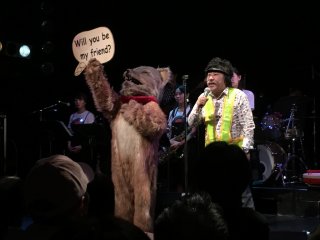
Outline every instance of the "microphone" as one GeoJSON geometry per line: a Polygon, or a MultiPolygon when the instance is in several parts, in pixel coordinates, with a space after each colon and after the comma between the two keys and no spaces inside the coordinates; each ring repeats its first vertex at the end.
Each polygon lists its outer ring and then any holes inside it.
{"type": "Polygon", "coordinates": [[[68,102],[64,102],[59,100],[58,103],[69,107],[71,104],[68,102]]]}
{"type": "MultiPolygon", "coordinates": [[[[204,90],[204,96],[207,97],[211,91],[209,87],[206,87],[204,90]]],[[[197,113],[198,111],[198,113],[202,111],[203,106],[199,106],[198,109],[197,113]]]]}
{"type": "Polygon", "coordinates": [[[181,77],[183,78],[181,79],[185,81],[189,79],[189,75],[184,75],[181,77]]]}
{"type": "Polygon", "coordinates": [[[206,87],[204,90],[204,96],[207,97],[211,91],[209,87],[206,87]]]}

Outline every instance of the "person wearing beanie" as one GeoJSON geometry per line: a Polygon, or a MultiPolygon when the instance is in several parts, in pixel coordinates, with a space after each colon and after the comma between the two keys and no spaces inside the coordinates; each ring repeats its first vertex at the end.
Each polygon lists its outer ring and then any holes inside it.
{"type": "MultiPolygon", "coordinates": [[[[251,108],[247,96],[244,92],[237,88],[232,88],[232,78],[234,69],[230,61],[215,56],[208,64],[205,70],[207,87],[204,91],[198,98],[191,112],[188,117],[188,122],[190,126],[197,126],[201,123],[204,123],[205,133],[205,146],[213,142],[219,141],[223,141],[231,144],[235,144],[242,148],[247,155],[248,159],[250,159],[250,149],[253,149],[254,143],[254,134],[255,124],[251,108]]],[[[212,161],[215,161],[214,156],[212,156],[212,161]]],[[[255,208],[254,207],[253,203],[249,207],[255,208]]],[[[248,194],[247,189],[244,194],[248,194]]]]}
{"type": "Polygon", "coordinates": [[[253,139],[255,125],[253,119],[252,113],[248,99],[245,93],[239,89],[232,88],[231,79],[233,75],[233,65],[227,60],[215,57],[208,64],[205,70],[206,76],[207,87],[204,92],[198,98],[188,118],[189,125],[196,125],[200,123],[198,120],[202,119],[206,125],[205,144],[206,145],[214,141],[221,140],[238,144],[241,147],[248,153],[253,147],[254,140],[253,139]]]}

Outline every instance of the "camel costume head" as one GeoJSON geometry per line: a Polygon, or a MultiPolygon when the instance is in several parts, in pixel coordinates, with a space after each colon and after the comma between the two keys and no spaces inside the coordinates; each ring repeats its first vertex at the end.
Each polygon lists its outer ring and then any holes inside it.
{"type": "Polygon", "coordinates": [[[124,80],[121,87],[120,94],[116,93],[110,85],[106,76],[102,64],[94,59],[89,62],[85,72],[85,77],[92,94],[96,108],[109,120],[112,133],[111,146],[111,155],[112,177],[115,193],[115,215],[132,222],[146,232],[153,232],[153,226],[156,195],[157,168],[159,140],[167,126],[167,120],[166,116],[158,104],[161,100],[164,87],[172,76],[170,68],[156,68],[149,66],[140,66],[132,69],[128,69],[123,73],[124,80]]]}

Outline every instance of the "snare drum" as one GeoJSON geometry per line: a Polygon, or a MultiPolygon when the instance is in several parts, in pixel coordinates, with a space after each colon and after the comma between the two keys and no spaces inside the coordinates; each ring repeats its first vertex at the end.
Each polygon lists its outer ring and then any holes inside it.
{"type": "Polygon", "coordinates": [[[275,169],[278,166],[282,167],[285,162],[287,157],[286,153],[282,147],[276,143],[272,142],[268,142],[270,143],[262,144],[257,146],[260,167],[259,168],[261,172],[262,179],[261,179],[263,182],[267,180],[275,169]]]}

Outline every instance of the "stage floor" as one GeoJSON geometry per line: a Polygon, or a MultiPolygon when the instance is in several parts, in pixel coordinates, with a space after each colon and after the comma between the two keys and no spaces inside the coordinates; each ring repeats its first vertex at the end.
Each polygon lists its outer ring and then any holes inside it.
{"type": "MultiPolygon", "coordinates": [[[[308,234],[314,231],[320,223],[320,186],[309,186],[303,183],[291,184],[270,186],[266,186],[262,184],[257,184],[252,187],[252,192],[255,204],[256,210],[265,215],[269,222],[271,231],[270,236],[270,240],[281,240],[285,239],[296,240],[307,240],[308,234]]],[[[171,192],[158,192],[158,211],[171,204],[176,200],[180,198],[181,193],[171,192]]]]}
{"type": "Polygon", "coordinates": [[[276,186],[266,186],[262,184],[253,185],[252,192],[255,202],[256,210],[264,214],[269,221],[271,230],[270,240],[286,239],[301,240],[307,239],[309,233],[314,231],[320,223],[319,215],[320,215],[319,205],[320,201],[320,186],[313,186],[302,183],[291,183],[293,184],[288,184],[276,186]]]}
{"type": "Polygon", "coordinates": [[[283,238],[281,239],[306,239],[309,233],[314,231],[320,223],[318,217],[302,217],[290,215],[265,214],[265,215],[269,221],[270,225],[271,233],[270,240],[274,240],[283,238]]]}

